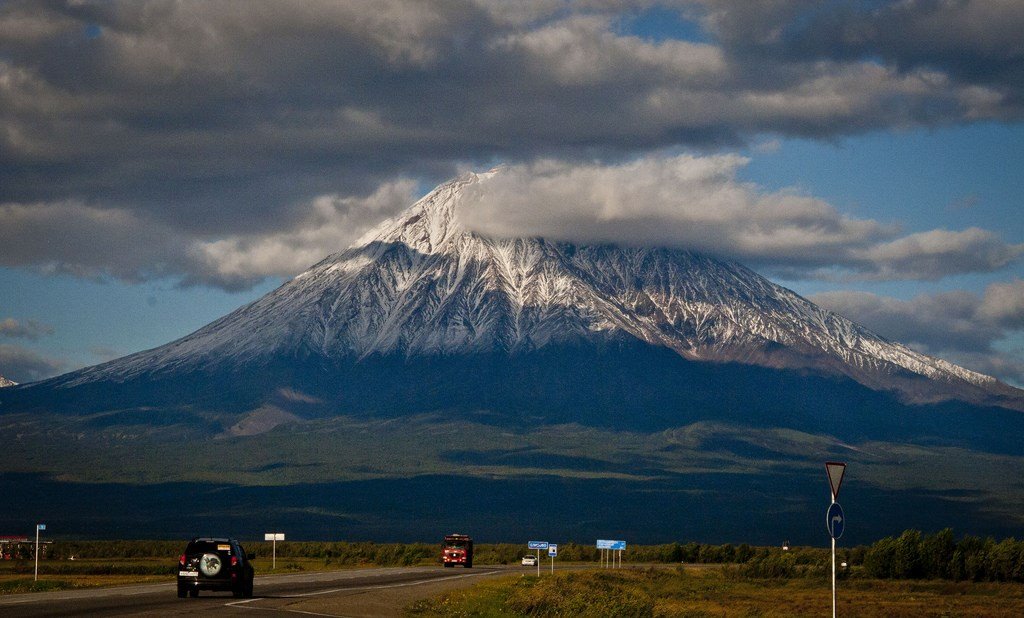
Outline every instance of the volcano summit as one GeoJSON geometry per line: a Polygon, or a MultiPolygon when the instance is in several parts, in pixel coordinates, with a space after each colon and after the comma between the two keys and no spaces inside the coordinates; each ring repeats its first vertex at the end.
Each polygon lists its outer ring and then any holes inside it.
{"type": "MultiPolygon", "coordinates": [[[[946,515],[958,511],[977,531],[997,531],[1021,519],[1003,519],[1003,510],[1024,488],[1001,494],[1002,482],[989,477],[1000,464],[1021,471],[1022,392],[988,377],[886,340],[733,262],[682,250],[479,237],[463,226],[459,211],[472,206],[469,189],[484,190],[491,172],[444,183],[407,210],[258,300],[173,343],[38,383],[5,389],[0,399],[0,432],[19,436],[3,467],[67,482],[114,483],[130,477],[139,488],[166,483],[220,483],[251,498],[258,487],[275,495],[274,509],[311,530],[325,518],[352,536],[433,537],[433,525],[477,526],[495,535],[521,534],[503,502],[554,482],[576,501],[553,514],[562,535],[595,534],[610,527],[632,527],[634,538],[653,540],[691,536],[757,541],[801,537],[784,516],[746,540],[734,537],[743,522],[729,515],[758,495],[778,497],[777,512],[807,515],[819,460],[840,456],[861,464],[861,497],[879,508],[905,491],[899,510],[925,506],[936,524],[955,525],[946,515]],[[480,501],[433,512],[434,502],[396,514],[384,494],[446,491],[474,491],[480,501]],[[57,462],[17,460],[53,432],[77,438],[57,462]],[[324,483],[357,485],[370,499],[348,503],[321,493],[324,483]],[[592,512],[596,494],[647,504],[610,513],[592,512]],[[675,509],[678,502],[700,504],[700,516],[682,523],[675,509]],[[178,459],[173,446],[183,443],[214,453],[178,459]],[[299,484],[301,501],[267,489],[299,484]],[[102,453],[127,456],[121,474],[102,453]],[[895,479],[896,462],[912,462],[895,479]]],[[[886,518],[874,514],[865,519],[864,535],[890,531],[886,518]]],[[[929,527],[931,519],[895,525],[929,527]]]]}
{"type": "Polygon", "coordinates": [[[494,354],[522,355],[549,347],[626,344],[665,348],[692,362],[733,362],[846,376],[874,389],[896,391],[909,401],[952,399],[1019,406],[1021,392],[982,375],[893,343],[776,285],[739,264],[681,250],[574,245],[534,239],[484,239],[466,230],[459,221],[468,188],[486,182],[488,175],[471,174],[438,187],[406,211],[378,226],[348,249],[331,256],[264,297],[176,342],[54,379],[46,385],[61,390],[102,382],[162,381],[193,372],[244,371],[285,361],[358,362],[371,358],[400,356],[406,359],[494,354]]]}

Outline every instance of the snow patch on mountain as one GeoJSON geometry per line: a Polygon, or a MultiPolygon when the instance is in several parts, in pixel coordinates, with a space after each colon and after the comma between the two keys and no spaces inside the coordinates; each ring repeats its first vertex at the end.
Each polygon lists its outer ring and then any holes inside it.
{"type": "Polygon", "coordinates": [[[4,377],[4,376],[0,375],[0,388],[15,386],[17,385],[17,383],[4,377]]]}

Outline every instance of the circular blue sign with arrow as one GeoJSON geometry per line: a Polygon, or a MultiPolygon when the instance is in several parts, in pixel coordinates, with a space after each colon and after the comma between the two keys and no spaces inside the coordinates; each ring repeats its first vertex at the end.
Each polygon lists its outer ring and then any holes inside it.
{"type": "Polygon", "coordinates": [[[838,502],[833,502],[828,509],[826,517],[827,530],[832,538],[837,539],[842,536],[845,526],[845,516],[842,508],[838,502]]]}

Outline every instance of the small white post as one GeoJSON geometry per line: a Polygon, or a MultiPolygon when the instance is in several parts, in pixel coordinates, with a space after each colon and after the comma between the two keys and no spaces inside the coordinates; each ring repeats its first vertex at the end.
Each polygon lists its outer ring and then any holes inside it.
{"type": "Polygon", "coordinates": [[[268,540],[272,541],[272,570],[276,570],[276,540],[285,540],[285,533],[265,533],[264,538],[265,541],[268,540]]]}

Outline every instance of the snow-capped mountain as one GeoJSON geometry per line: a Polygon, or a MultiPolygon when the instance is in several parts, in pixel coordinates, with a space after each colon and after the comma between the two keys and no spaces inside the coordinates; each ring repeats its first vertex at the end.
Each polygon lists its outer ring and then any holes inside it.
{"type": "Polygon", "coordinates": [[[5,376],[0,375],[0,388],[3,388],[17,385],[17,383],[4,377],[5,376]]]}
{"type": "Polygon", "coordinates": [[[1005,396],[1018,399],[1020,392],[989,377],[914,351],[821,308],[739,264],[681,250],[574,245],[535,239],[488,239],[470,232],[460,223],[460,210],[467,207],[466,188],[485,181],[492,173],[467,175],[438,187],[401,214],[382,223],[348,249],[330,256],[264,297],[173,343],[55,379],[59,388],[103,381],[123,382],[139,376],[169,375],[177,372],[264,365],[275,358],[365,359],[376,355],[447,356],[497,352],[514,355],[563,343],[627,340],[667,348],[692,361],[735,362],[847,376],[876,390],[895,390],[916,401],[956,397],[976,401],[1005,396]]]}

